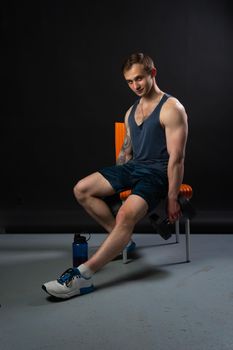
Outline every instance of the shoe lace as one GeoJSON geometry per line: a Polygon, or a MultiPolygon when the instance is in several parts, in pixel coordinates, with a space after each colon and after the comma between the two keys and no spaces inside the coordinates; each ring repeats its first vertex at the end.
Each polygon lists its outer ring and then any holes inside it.
{"type": "Polygon", "coordinates": [[[58,283],[63,284],[61,285],[66,284],[66,285],[69,284],[74,278],[75,277],[79,277],[81,276],[79,271],[78,269],[70,268],[68,269],[57,279],[58,283]]]}

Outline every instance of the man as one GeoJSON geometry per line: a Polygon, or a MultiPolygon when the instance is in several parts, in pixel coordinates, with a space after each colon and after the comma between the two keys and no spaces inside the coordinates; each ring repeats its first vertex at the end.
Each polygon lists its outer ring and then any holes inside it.
{"type": "Polygon", "coordinates": [[[130,107],[125,116],[126,135],[116,166],[108,167],[90,175],[78,182],[74,189],[74,193],[77,200],[94,219],[106,229],[109,234],[98,250],[88,261],[76,268],[69,269],[57,280],[46,283],[41,287],[49,294],[63,299],[93,291],[92,275],[122,252],[130,241],[135,224],[149,212],[154,209],[160,200],[166,196],[168,200],[167,211],[170,222],[177,220],[181,214],[181,210],[178,200],[179,189],[183,179],[185,150],[188,129],[185,109],[177,99],[166,94],[158,87],[156,80],[157,71],[151,58],[143,53],[134,53],[124,63],[122,69],[124,77],[130,88],[139,98],[134,105],[130,107]],[[116,216],[113,216],[103,197],[110,196],[127,188],[132,188],[132,193],[120,208],[116,216]]]}

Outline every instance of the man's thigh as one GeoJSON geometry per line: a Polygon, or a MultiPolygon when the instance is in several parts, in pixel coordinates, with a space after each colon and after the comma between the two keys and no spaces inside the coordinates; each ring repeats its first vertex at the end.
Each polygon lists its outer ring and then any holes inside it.
{"type": "Polygon", "coordinates": [[[114,195],[115,191],[112,186],[109,182],[103,175],[98,172],[94,172],[96,173],[91,174],[79,181],[78,185],[78,187],[79,185],[81,190],[86,191],[92,196],[102,197],[114,195]]]}
{"type": "Polygon", "coordinates": [[[168,188],[166,179],[162,180],[161,178],[155,175],[151,176],[146,176],[139,181],[137,183],[133,189],[132,193],[141,197],[147,202],[148,206],[148,213],[154,209],[156,208],[162,198],[163,199],[167,194],[168,188]]]}
{"type": "Polygon", "coordinates": [[[100,170],[99,171],[104,178],[109,182],[116,193],[119,193],[127,189],[131,189],[133,185],[132,178],[132,168],[129,164],[125,163],[127,164],[106,167],[100,170]]]}

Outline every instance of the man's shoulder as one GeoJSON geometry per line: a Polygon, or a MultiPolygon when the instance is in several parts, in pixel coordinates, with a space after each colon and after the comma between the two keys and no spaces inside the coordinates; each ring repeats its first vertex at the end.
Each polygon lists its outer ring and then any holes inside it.
{"type": "Polygon", "coordinates": [[[176,97],[168,95],[168,99],[167,100],[164,104],[164,109],[171,109],[179,111],[180,110],[184,109],[184,106],[182,104],[176,97]]]}
{"type": "Polygon", "coordinates": [[[182,104],[176,97],[172,96],[168,96],[168,98],[166,102],[164,103],[163,108],[163,112],[166,113],[172,112],[175,113],[182,113],[184,110],[184,106],[182,104]]]}
{"type": "Polygon", "coordinates": [[[162,108],[161,115],[161,119],[164,124],[165,124],[171,120],[176,121],[174,120],[180,121],[186,119],[187,117],[185,109],[182,103],[176,98],[172,96],[167,99],[162,108]]]}

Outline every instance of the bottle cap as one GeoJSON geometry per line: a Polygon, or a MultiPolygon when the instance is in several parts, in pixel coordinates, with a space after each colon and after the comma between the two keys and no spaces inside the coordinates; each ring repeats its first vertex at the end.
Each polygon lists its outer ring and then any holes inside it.
{"type": "Polygon", "coordinates": [[[85,236],[81,236],[80,234],[75,234],[74,238],[74,242],[77,243],[86,243],[87,241],[85,236]]]}

